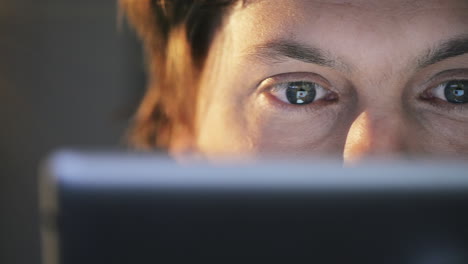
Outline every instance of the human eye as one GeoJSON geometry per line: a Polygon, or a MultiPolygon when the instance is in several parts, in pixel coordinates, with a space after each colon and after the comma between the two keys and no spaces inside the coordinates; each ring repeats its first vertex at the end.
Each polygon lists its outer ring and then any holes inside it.
{"type": "Polygon", "coordinates": [[[437,86],[429,91],[430,95],[431,95],[435,98],[454,104],[464,104],[468,103],[468,80],[453,80],[446,82],[442,83],[437,86]]]}
{"type": "Polygon", "coordinates": [[[280,83],[275,85],[271,88],[270,93],[282,102],[291,104],[300,105],[306,105],[325,98],[330,91],[316,83],[308,81],[294,81],[290,82],[286,82],[280,83]]]}
{"type": "Polygon", "coordinates": [[[309,105],[319,101],[333,101],[337,99],[337,94],[330,89],[324,87],[327,86],[326,82],[317,77],[317,76],[301,74],[300,75],[294,74],[287,74],[284,76],[277,76],[266,80],[266,87],[265,92],[273,99],[284,105],[288,105],[292,107],[297,107],[303,105],[309,105]],[[315,76],[317,80],[313,80],[315,76]]]}

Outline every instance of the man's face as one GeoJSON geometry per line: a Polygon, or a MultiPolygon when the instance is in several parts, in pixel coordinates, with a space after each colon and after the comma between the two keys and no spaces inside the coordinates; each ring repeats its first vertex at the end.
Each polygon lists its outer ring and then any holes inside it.
{"type": "Polygon", "coordinates": [[[468,75],[468,0],[388,0],[384,1],[366,0],[253,0],[236,6],[216,35],[202,75],[197,111],[195,147],[210,158],[221,154],[250,156],[265,155],[286,155],[290,157],[317,156],[339,156],[349,161],[364,157],[430,155],[457,157],[468,157],[468,102],[468,75]]]}

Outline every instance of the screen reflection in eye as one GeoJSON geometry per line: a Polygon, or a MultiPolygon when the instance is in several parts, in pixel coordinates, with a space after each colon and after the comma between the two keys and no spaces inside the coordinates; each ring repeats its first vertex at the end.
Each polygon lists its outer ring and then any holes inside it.
{"type": "Polygon", "coordinates": [[[328,90],[317,84],[312,82],[306,81],[295,81],[293,82],[286,82],[277,84],[271,89],[271,93],[280,100],[286,103],[298,105],[305,105],[324,98],[328,94],[328,90]]]}
{"type": "Polygon", "coordinates": [[[310,82],[305,82],[299,81],[301,82],[292,82],[288,83],[288,85],[286,89],[286,96],[289,102],[293,104],[307,104],[313,102],[315,98],[316,94],[315,84],[314,84],[310,82]]]}
{"type": "Polygon", "coordinates": [[[464,80],[466,81],[451,81],[444,84],[444,92],[445,98],[448,102],[453,103],[468,103],[468,81],[464,80]]]}
{"type": "Polygon", "coordinates": [[[445,105],[456,105],[463,106],[468,103],[468,80],[454,80],[446,82],[440,84],[434,88],[431,89],[423,95],[423,99],[427,99],[431,100],[435,99],[441,102],[445,102],[445,105]]]}

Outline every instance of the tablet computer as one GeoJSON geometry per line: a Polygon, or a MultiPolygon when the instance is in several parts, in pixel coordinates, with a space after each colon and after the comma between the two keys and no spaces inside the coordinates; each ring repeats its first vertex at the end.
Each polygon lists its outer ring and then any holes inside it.
{"type": "Polygon", "coordinates": [[[318,160],[288,161],[214,165],[206,164],[180,165],[166,157],[154,154],[61,151],[51,156],[44,165],[41,173],[40,188],[43,264],[162,263],[265,263],[276,261],[287,263],[335,263],[468,264],[468,166],[464,163],[425,161],[376,162],[345,168],[338,162],[318,160]]]}

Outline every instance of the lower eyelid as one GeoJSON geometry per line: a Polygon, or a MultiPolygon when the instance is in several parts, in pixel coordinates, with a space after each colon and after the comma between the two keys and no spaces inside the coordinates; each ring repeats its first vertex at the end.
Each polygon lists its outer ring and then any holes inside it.
{"type": "Polygon", "coordinates": [[[269,92],[263,93],[263,98],[266,100],[267,104],[271,106],[274,111],[286,112],[290,112],[296,114],[306,113],[312,117],[319,113],[323,112],[320,110],[327,110],[331,109],[328,106],[336,105],[337,101],[338,103],[339,96],[332,91],[327,91],[324,89],[325,92],[323,97],[313,102],[308,104],[298,105],[292,104],[288,102],[284,102],[276,96],[269,92]]]}
{"type": "Polygon", "coordinates": [[[270,105],[275,109],[282,112],[290,112],[296,114],[308,113],[312,117],[319,113],[323,113],[317,110],[323,110],[330,109],[327,106],[331,105],[336,103],[337,99],[331,100],[317,100],[312,103],[303,105],[296,105],[284,102],[279,99],[275,96],[270,93],[265,93],[264,96],[269,105],[270,105]]]}

